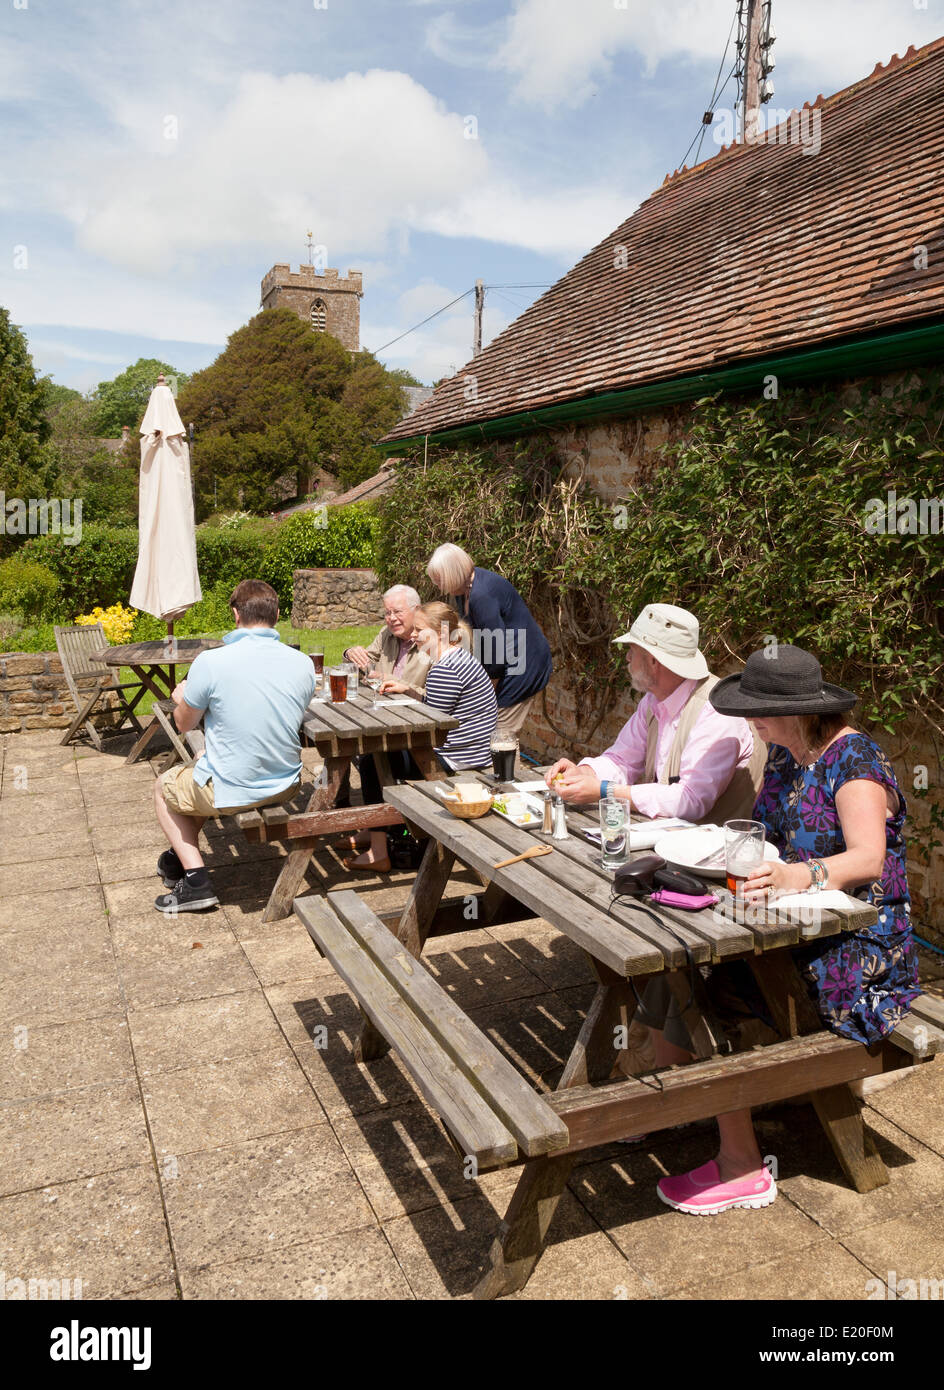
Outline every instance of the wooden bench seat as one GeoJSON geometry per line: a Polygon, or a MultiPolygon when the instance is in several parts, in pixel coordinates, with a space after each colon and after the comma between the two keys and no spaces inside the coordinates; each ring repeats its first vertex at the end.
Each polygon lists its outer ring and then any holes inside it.
{"type": "Polygon", "coordinates": [[[429,1104],[441,1117],[465,1158],[473,1158],[478,1171],[565,1149],[569,1139],[566,1125],[498,1050],[352,890],[346,890],[319,897],[296,898],[295,911],[321,952],[331,961],[379,1032],[395,1049],[429,1104]]]}
{"type": "Polygon", "coordinates": [[[891,1042],[918,1060],[929,1060],[944,1052],[944,1002],[932,996],[922,995],[914,1001],[908,1014],[889,1036],[891,1042]]]}

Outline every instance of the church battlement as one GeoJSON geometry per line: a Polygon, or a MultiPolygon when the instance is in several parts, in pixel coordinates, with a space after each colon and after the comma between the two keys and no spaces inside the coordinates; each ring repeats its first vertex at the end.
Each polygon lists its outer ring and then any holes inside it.
{"type": "Polygon", "coordinates": [[[315,266],[300,264],[297,272],[292,270],[290,264],[277,264],[262,278],[263,298],[268,289],[273,287],[307,289],[328,289],[339,290],[362,295],[362,272],[349,269],[346,277],[342,277],[337,269],[326,267],[323,273],[319,273],[315,266]]]}
{"type": "Polygon", "coordinates": [[[363,297],[362,272],[350,269],[342,277],[336,268],[326,268],[320,274],[314,265],[300,264],[297,271],[293,271],[290,264],[273,265],[261,281],[261,308],[266,309],[278,307],[291,309],[314,330],[332,335],[350,351],[355,352],[359,350],[359,301],[363,297]]]}

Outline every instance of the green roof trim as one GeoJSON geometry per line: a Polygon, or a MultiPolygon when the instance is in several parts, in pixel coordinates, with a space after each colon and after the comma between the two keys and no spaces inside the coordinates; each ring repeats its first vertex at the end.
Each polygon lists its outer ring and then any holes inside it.
{"type": "Polygon", "coordinates": [[[386,455],[404,453],[428,442],[447,443],[525,433],[540,428],[614,416],[715,394],[720,391],[735,392],[763,387],[766,376],[776,376],[779,382],[869,374],[897,370],[934,361],[944,362],[944,321],[938,320],[919,328],[856,339],[821,348],[813,348],[704,373],[657,382],[630,389],[570,400],[551,406],[379,444],[386,455]]]}

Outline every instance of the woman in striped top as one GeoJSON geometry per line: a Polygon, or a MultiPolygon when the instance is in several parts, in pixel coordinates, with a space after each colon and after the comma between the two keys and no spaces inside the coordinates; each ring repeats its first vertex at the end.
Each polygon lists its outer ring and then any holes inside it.
{"type": "MultiPolygon", "coordinates": [[[[459,727],[449,732],[445,744],[434,752],[447,772],[485,767],[491,764],[490,743],[497,721],[497,703],[493,685],[481,664],[467,649],[471,644],[471,630],[460,618],[456,610],[447,604],[434,602],[416,608],[413,615],[413,637],[416,646],[429,656],[433,664],[427,672],[425,692],[393,678],[383,679],[378,692],[408,694],[458,719],[459,727]]],[[[385,831],[371,831],[369,848],[355,858],[342,861],[347,871],[380,874],[391,872],[385,831]]],[[[407,776],[419,778],[423,774],[410,756],[407,776]]]]}
{"type": "MultiPolygon", "coordinates": [[[[437,755],[449,771],[480,768],[491,764],[490,743],[497,721],[497,703],[493,685],[480,662],[467,649],[471,644],[471,632],[453,607],[440,601],[420,605],[414,612],[414,641],[431,659],[433,664],[427,673],[425,693],[419,694],[425,703],[458,719],[459,727],[451,731],[437,755]]],[[[413,693],[404,683],[388,679],[381,683],[381,692],[413,693]]]]}

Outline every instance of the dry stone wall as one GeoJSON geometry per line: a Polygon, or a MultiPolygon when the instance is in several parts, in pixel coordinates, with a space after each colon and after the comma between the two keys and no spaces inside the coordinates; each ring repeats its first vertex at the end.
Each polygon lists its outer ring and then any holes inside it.
{"type": "MultiPolygon", "coordinates": [[[[0,654],[0,733],[12,733],[45,728],[65,728],[70,724],[75,711],[57,652],[0,654]]],[[[106,709],[100,705],[94,718],[97,724],[110,722],[111,718],[106,709]]],[[[94,676],[77,681],[79,689],[91,693],[95,683],[94,676]]],[[[112,702],[106,697],[105,705],[112,702]]]]}
{"type": "Polygon", "coordinates": [[[376,573],[369,569],[313,569],[294,571],[292,621],[294,627],[324,630],[352,626],[382,625],[384,615],[382,595],[376,573]]]}

